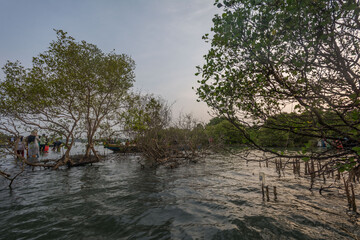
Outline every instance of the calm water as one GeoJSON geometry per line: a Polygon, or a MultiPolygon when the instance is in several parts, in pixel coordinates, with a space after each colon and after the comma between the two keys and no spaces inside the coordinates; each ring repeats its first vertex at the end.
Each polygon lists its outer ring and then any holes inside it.
{"type": "MultiPolygon", "coordinates": [[[[30,168],[14,183],[12,192],[7,187],[7,182],[0,179],[0,239],[351,239],[360,233],[356,225],[350,222],[346,210],[346,202],[344,196],[334,191],[321,196],[315,190],[312,194],[308,189],[309,183],[304,179],[289,174],[279,179],[276,172],[269,168],[260,168],[256,163],[247,165],[237,158],[212,155],[197,164],[187,164],[175,169],[141,169],[137,162],[139,157],[109,154],[105,161],[89,166],[54,171],[39,169],[33,172],[30,168]],[[259,172],[265,172],[268,186],[277,186],[278,200],[263,201],[259,180],[259,172]]],[[[11,170],[14,161],[7,160],[6,165],[11,170]]]]}

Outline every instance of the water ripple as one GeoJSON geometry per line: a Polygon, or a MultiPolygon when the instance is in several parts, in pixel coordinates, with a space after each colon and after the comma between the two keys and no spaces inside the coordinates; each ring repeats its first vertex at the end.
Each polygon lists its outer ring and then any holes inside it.
{"type": "MultiPolygon", "coordinates": [[[[343,195],[330,193],[324,198],[317,193],[308,191],[309,183],[302,178],[295,177],[289,173],[280,179],[274,170],[269,168],[261,168],[256,164],[247,164],[233,157],[213,156],[197,164],[188,164],[175,169],[141,169],[137,162],[139,157],[110,154],[105,161],[89,166],[56,171],[44,170],[33,171],[29,168],[14,184],[14,190],[10,192],[4,180],[0,180],[0,236],[4,239],[352,239],[352,235],[358,234],[358,228],[348,221],[345,211],[346,203],[343,195]],[[270,191],[274,185],[278,188],[278,200],[274,201],[272,195],[269,202],[263,200],[258,176],[259,172],[265,172],[270,191]]],[[[8,162],[7,168],[11,169],[13,162],[8,162]]]]}

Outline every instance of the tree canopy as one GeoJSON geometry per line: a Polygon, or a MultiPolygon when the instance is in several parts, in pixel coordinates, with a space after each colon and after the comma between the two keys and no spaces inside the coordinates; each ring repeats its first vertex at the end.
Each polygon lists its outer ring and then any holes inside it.
{"type": "MultiPolygon", "coordinates": [[[[197,75],[202,77],[197,92],[199,99],[207,103],[212,109],[235,125],[249,141],[251,145],[263,150],[270,151],[258,145],[242,125],[251,126],[258,125],[298,135],[330,140],[347,139],[360,145],[360,67],[359,63],[360,41],[359,1],[352,0],[344,1],[316,1],[312,0],[294,1],[216,0],[215,5],[223,9],[223,13],[213,18],[213,35],[206,34],[203,38],[211,43],[211,48],[205,56],[205,64],[199,68],[197,75]],[[297,115],[283,115],[288,112],[292,112],[297,115]],[[270,122],[269,119],[278,119],[270,122]]],[[[356,147],[342,153],[333,153],[337,156],[350,154],[359,160],[360,149],[356,147]]],[[[316,158],[321,155],[311,155],[316,158]]]]}
{"type": "Polygon", "coordinates": [[[91,149],[96,156],[92,141],[104,120],[114,121],[123,108],[124,100],[134,81],[134,71],[135,65],[133,60],[125,54],[118,54],[114,52],[104,53],[96,46],[84,41],[78,42],[62,30],[55,30],[58,38],[50,44],[48,50],[33,58],[32,67],[28,68],[23,67],[19,62],[8,62],[3,68],[6,77],[1,83],[0,88],[3,117],[13,120],[18,121],[19,125],[42,129],[66,138],[67,154],[68,154],[75,139],[85,135],[87,139],[87,147],[85,155],[89,156],[91,149]]]}

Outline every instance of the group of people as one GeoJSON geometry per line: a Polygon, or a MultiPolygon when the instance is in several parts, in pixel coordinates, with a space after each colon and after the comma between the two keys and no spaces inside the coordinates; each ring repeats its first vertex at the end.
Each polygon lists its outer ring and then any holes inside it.
{"type": "MultiPolygon", "coordinates": [[[[48,141],[48,139],[45,134],[39,137],[37,131],[34,129],[28,137],[25,140],[23,136],[20,136],[18,141],[17,144],[17,154],[22,156],[23,158],[25,155],[25,150],[27,150],[27,156],[28,160],[32,161],[37,159],[39,157],[40,153],[48,152],[49,148],[48,141]]],[[[59,149],[60,145],[61,145],[61,141],[55,141],[53,150],[58,149],[59,149]]]]}
{"type": "Polygon", "coordinates": [[[319,141],[317,146],[320,147],[328,148],[329,149],[331,148],[339,150],[347,149],[351,149],[354,147],[358,146],[358,142],[357,142],[354,140],[350,140],[346,137],[342,138],[339,137],[339,138],[333,140],[325,139],[326,138],[319,140],[319,141]]]}

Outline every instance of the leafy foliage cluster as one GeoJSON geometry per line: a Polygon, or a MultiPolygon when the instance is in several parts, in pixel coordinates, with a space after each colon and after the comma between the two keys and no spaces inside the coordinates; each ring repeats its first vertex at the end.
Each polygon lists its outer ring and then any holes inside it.
{"type": "MultiPolygon", "coordinates": [[[[255,126],[261,126],[263,132],[277,131],[280,139],[288,134],[298,141],[305,138],[328,139],[334,141],[338,139],[346,139],[360,146],[360,66],[359,62],[360,40],[359,1],[354,0],[342,1],[315,1],[311,0],[295,1],[216,0],[214,4],[223,9],[223,13],[213,18],[213,37],[207,34],[203,38],[211,43],[211,48],[205,58],[206,63],[198,69],[197,75],[201,77],[197,91],[199,99],[207,103],[217,114],[226,118],[235,126],[251,146],[261,150],[278,154],[270,149],[260,145],[255,136],[250,130],[255,126]]],[[[360,153],[355,147],[343,151],[330,153],[326,156],[322,153],[304,153],[303,158],[311,155],[312,159],[337,158],[342,162],[342,157],[354,159],[358,166],[360,162],[360,153]]]]}
{"type": "Polygon", "coordinates": [[[199,151],[204,149],[208,144],[208,138],[205,132],[203,125],[198,123],[191,115],[181,115],[177,122],[172,119],[171,106],[163,99],[150,94],[142,95],[136,94],[132,96],[126,112],[124,114],[125,123],[124,128],[137,145],[145,157],[148,165],[156,166],[160,164],[167,164],[173,167],[184,160],[195,161],[195,158],[199,155],[199,151]]]}
{"type": "Polygon", "coordinates": [[[134,81],[134,73],[135,63],[130,57],[124,54],[118,54],[114,52],[104,53],[96,46],[84,41],[78,42],[62,30],[55,30],[58,38],[50,44],[48,50],[33,58],[32,67],[27,69],[18,62],[9,62],[3,67],[5,78],[0,85],[0,105],[1,121],[0,126],[3,131],[10,130],[8,126],[19,129],[15,132],[25,131],[31,128],[43,129],[43,133],[53,133],[66,139],[65,143],[67,150],[65,159],[69,159],[69,153],[76,138],[86,137],[87,145],[85,157],[89,157],[91,151],[97,156],[94,146],[94,139],[102,124],[109,121],[118,122],[119,113],[123,107],[127,93],[134,81]]]}
{"type": "MultiPolygon", "coordinates": [[[[310,142],[311,142],[311,145],[315,145],[318,139],[309,137],[305,137],[289,132],[273,129],[266,127],[268,124],[281,124],[281,120],[269,119],[269,123],[268,122],[263,125],[257,126],[256,125],[249,127],[242,126],[242,129],[248,132],[251,137],[257,145],[264,147],[290,148],[297,147],[297,148],[302,147],[310,142]]],[[[223,117],[215,117],[208,123],[205,129],[208,136],[214,139],[215,142],[221,143],[227,145],[247,145],[250,143],[233,124],[223,117]]]]}

